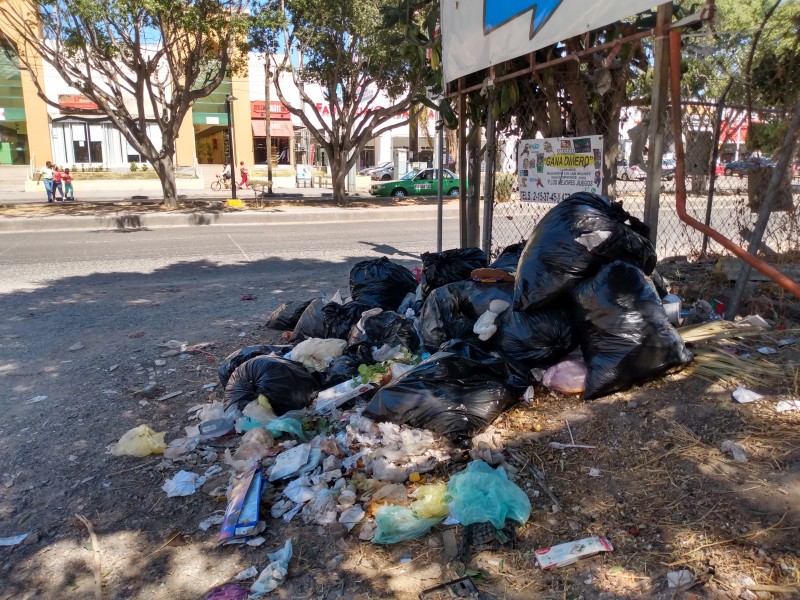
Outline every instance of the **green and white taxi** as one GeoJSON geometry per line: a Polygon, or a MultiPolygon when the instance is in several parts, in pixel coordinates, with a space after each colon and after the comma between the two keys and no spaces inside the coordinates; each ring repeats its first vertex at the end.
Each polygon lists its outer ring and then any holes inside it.
{"type": "MultiPolygon", "coordinates": [[[[411,171],[398,180],[377,182],[372,185],[370,191],[375,196],[402,198],[408,196],[434,196],[438,194],[438,169],[428,168],[424,169],[411,171]]],[[[443,195],[450,196],[459,196],[459,180],[451,170],[443,169],[443,195]]]]}

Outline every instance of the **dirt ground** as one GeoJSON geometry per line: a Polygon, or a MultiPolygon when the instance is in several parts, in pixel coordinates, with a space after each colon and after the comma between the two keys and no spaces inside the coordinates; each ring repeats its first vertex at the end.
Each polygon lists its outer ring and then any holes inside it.
{"type": "MultiPolygon", "coordinates": [[[[125,431],[144,422],[172,439],[183,434],[189,407],[222,397],[220,390],[203,390],[205,384],[216,382],[217,361],[240,346],[278,341],[277,334],[262,327],[263,319],[277,304],[262,288],[244,282],[231,290],[187,272],[166,282],[142,276],[137,282],[108,279],[68,282],[7,298],[0,326],[0,381],[5,415],[0,426],[0,537],[30,533],[24,544],[1,548],[0,599],[93,598],[95,563],[88,529],[75,515],[85,516],[96,532],[104,599],[196,599],[253,564],[261,569],[289,536],[295,547],[286,584],[267,597],[290,599],[416,599],[423,590],[468,573],[485,598],[509,599],[692,598],[800,598],[800,412],[776,413],[776,402],[799,397],[791,381],[756,390],[766,397],[750,405],[731,400],[733,385],[706,381],[685,372],[590,403],[538,389],[534,400],[503,415],[493,426],[519,459],[507,457],[534,506],[529,522],[517,531],[514,547],[489,547],[466,558],[446,563],[443,526],[417,541],[380,547],[333,529],[270,518],[268,509],[281,487],[268,487],[262,514],[267,515],[266,543],[259,547],[215,547],[216,529],[198,530],[199,521],[225,508],[225,499],[200,492],[184,498],[166,498],[160,486],[180,468],[200,472],[221,461],[222,447],[212,447],[187,462],[165,465],[160,457],[119,458],[107,450],[125,431]],[[534,550],[593,535],[607,536],[615,550],[545,573],[535,564],[534,550]],[[172,356],[162,344],[171,340],[212,344],[194,354],[172,356]],[[690,589],[667,588],[666,573],[686,568],[694,577],[690,589]],[[727,438],[739,442],[749,455],[747,463],[737,463],[719,447],[727,438]],[[541,470],[560,507],[536,484],[525,462],[541,470]],[[572,442],[592,448],[553,449],[548,442],[572,442]],[[239,300],[245,293],[257,296],[255,301],[239,300]]],[[[430,475],[429,481],[445,481],[469,459],[456,451],[451,462],[430,475]]],[[[797,363],[797,350],[786,346],[774,359],[785,364],[797,363]]],[[[307,286],[294,292],[299,300],[320,290],[307,286]]],[[[455,527],[456,540],[463,540],[463,528],[455,527]]],[[[335,282],[320,279],[320,289],[335,282]]]]}

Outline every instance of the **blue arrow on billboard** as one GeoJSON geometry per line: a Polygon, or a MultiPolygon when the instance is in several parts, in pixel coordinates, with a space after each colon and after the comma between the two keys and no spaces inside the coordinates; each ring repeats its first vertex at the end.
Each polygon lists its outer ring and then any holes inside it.
{"type": "Polygon", "coordinates": [[[564,0],[484,0],[484,34],[487,34],[517,17],[533,9],[530,35],[531,39],[553,14],[564,0]]]}

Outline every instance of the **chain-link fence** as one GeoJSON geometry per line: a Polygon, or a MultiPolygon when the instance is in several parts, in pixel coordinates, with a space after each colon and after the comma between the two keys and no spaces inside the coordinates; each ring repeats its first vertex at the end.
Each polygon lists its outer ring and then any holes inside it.
{"type": "MultiPolygon", "coordinates": [[[[648,136],[653,115],[648,104],[630,105],[625,94],[635,83],[627,64],[604,66],[604,62],[591,60],[548,71],[548,75],[527,74],[515,79],[520,101],[507,113],[501,114],[497,129],[491,253],[496,256],[505,246],[526,239],[543,216],[553,207],[557,199],[539,200],[542,195],[524,193],[535,174],[520,162],[521,140],[600,135],[603,141],[602,164],[596,164],[597,191],[622,202],[627,211],[640,219],[644,218],[647,188],[648,136]]],[[[728,106],[718,101],[682,99],[682,138],[686,155],[687,214],[709,225],[745,249],[757,218],[758,209],[775,167],[769,156],[748,150],[746,142],[748,129],[755,123],[779,123],[788,116],[773,109],[728,106]]],[[[678,218],[675,197],[675,156],[671,120],[665,115],[663,154],[652,159],[661,161],[662,175],[657,187],[660,197],[658,206],[657,247],[659,259],[675,256],[696,258],[704,254],[724,254],[726,250],[678,218]]],[[[800,176],[795,155],[784,175],[783,185],[773,209],[760,250],[767,257],[800,249],[800,176]]]]}

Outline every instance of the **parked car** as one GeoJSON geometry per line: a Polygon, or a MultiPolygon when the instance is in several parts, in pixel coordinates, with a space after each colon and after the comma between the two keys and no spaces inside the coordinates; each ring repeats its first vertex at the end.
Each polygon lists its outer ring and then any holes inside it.
{"type": "Polygon", "coordinates": [[[727,176],[737,175],[743,177],[758,169],[765,168],[774,168],[774,163],[762,157],[751,157],[746,159],[727,163],[724,168],[724,174],[727,176]]]}
{"type": "Polygon", "coordinates": [[[646,178],[646,172],[641,168],[635,165],[631,166],[628,165],[627,160],[623,159],[617,159],[617,170],[616,174],[618,180],[628,181],[645,180],[646,178]]]}
{"type": "Polygon", "coordinates": [[[676,159],[662,159],[662,167],[661,176],[662,180],[670,181],[674,179],[676,167],[676,159]]]}
{"type": "Polygon", "coordinates": [[[372,180],[379,180],[388,181],[394,179],[394,163],[390,161],[386,162],[381,164],[381,165],[370,170],[369,174],[372,180]]]}
{"type": "MultiPolygon", "coordinates": [[[[428,168],[420,170],[411,171],[398,180],[389,181],[373,184],[370,191],[375,196],[403,198],[407,196],[416,195],[427,196],[436,195],[438,191],[438,169],[428,168]]],[[[447,196],[459,196],[459,180],[452,171],[443,168],[443,194],[447,196]]]]}
{"type": "Polygon", "coordinates": [[[377,165],[375,165],[370,167],[366,167],[360,170],[358,174],[365,175],[371,175],[373,171],[384,169],[394,166],[393,165],[392,161],[387,161],[377,165]]]}

